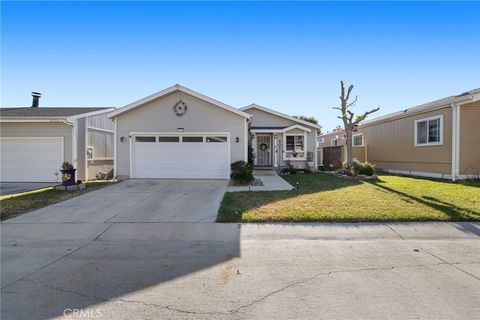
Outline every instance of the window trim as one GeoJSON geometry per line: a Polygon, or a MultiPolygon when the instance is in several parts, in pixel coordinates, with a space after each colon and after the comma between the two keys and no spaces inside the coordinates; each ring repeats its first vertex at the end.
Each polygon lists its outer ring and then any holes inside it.
{"type": "Polygon", "coordinates": [[[426,118],[418,119],[414,121],[414,145],[415,147],[436,146],[443,145],[444,125],[443,118],[443,114],[439,115],[438,115],[426,118]],[[439,130],[440,140],[439,142],[428,142],[429,138],[429,121],[435,120],[439,119],[440,121],[440,126],[439,130]],[[418,123],[420,122],[424,122],[426,121],[427,123],[427,142],[423,143],[418,143],[417,137],[418,133],[418,123]]]}
{"type": "Polygon", "coordinates": [[[353,134],[352,137],[352,147],[363,147],[365,146],[364,139],[364,134],[362,133],[356,133],[358,134],[353,134]],[[360,145],[355,145],[354,142],[355,139],[353,139],[357,136],[362,136],[362,144],[360,145]]]}
{"type": "Polygon", "coordinates": [[[338,146],[338,142],[339,138],[334,138],[330,139],[330,146],[338,146]],[[337,141],[337,143],[335,144],[333,144],[333,141],[337,141]]]}
{"type": "Polygon", "coordinates": [[[288,160],[293,161],[305,161],[307,158],[307,145],[308,147],[307,140],[307,134],[305,133],[284,133],[283,136],[283,159],[284,161],[288,160]],[[287,152],[286,148],[287,144],[286,145],[287,136],[303,136],[304,144],[304,151],[303,149],[304,156],[302,157],[287,157],[287,152]]]}
{"type": "Polygon", "coordinates": [[[319,139],[318,137],[318,142],[321,144],[325,143],[325,138],[324,137],[320,137],[319,139]]]}

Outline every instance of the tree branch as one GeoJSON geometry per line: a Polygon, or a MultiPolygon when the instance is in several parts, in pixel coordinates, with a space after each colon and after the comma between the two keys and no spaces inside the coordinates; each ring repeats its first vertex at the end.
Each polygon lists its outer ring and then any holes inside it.
{"type": "Polygon", "coordinates": [[[348,108],[352,106],[357,102],[358,96],[356,96],[353,102],[352,102],[345,107],[348,108]]]}
{"type": "Polygon", "coordinates": [[[347,95],[345,100],[348,101],[351,93],[354,87],[353,85],[350,85],[348,89],[347,95]]]}
{"type": "Polygon", "coordinates": [[[371,110],[366,112],[361,116],[357,117],[357,119],[352,123],[355,125],[356,125],[360,122],[364,120],[368,115],[378,111],[380,108],[378,107],[376,108],[375,108],[371,110]]]}

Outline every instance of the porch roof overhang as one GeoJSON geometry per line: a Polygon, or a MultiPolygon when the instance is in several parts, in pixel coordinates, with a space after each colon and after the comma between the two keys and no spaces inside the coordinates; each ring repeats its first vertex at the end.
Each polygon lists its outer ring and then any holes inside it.
{"type": "Polygon", "coordinates": [[[299,129],[307,132],[311,132],[311,129],[308,128],[300,125],[291,125],[293,126],[281,127],[252,127],[250,128],[250,132],[257,133],[282,133],[295,129],[299,129]]]}

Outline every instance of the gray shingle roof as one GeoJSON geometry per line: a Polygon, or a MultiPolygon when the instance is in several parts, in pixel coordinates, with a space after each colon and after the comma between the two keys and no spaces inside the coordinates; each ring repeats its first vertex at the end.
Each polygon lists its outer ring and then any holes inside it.
{"type": "Polygon", "coordinates": [[[29,107],[21,107],[17,108],[0,108],[0,116],[3,117],[67,117],[86,113],[108,109],[110,108],[105,107],[39,107],[35,108],[29,107]]]}

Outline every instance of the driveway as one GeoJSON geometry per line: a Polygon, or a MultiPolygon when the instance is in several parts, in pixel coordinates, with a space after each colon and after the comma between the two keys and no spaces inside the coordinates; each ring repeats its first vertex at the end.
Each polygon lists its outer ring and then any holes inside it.
{"type": "Polygon", "coordinates": [[[56,204],[16,218],[6,222],[24,222],[29,223],[44,222],[90,222],[94,223],[113,222],[133,223],[142,222],[214,222],[221,201],[228,185],[228,180],[180,180],[158,179],[133,179],[127,181],[56,204]]]}
{"type": "Polygon", "coordinates": [[[0,182],[0,196],[3,195],[13,194],[23,192],[29,191],[46,187],[54,185],[54,183],[48,182],[42,183],[44,182],[0,182]]]}

